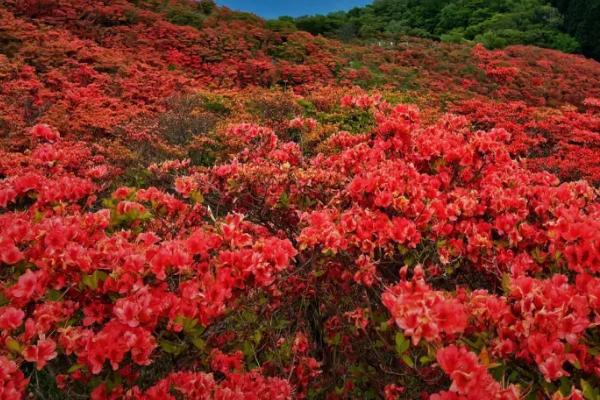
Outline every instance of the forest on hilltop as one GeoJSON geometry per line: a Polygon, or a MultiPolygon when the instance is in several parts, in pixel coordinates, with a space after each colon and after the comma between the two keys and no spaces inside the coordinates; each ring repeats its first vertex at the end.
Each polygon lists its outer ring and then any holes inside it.
{"type": "MultiPolygon", "coordinates": [[[[287,20],[270,21],[222,7],[209,0],[1,0],[0,5],[0,399],[184,400],[403,399],[460,400],[600,400],[600,63],[580,55],[519,43],[492,50],[468,40],[436,40],[437,14],[429,16],[428,34],[406,35],[389,47],[365,40],[336,41],[336,29],[316,36],[287,20]]],[[[548,11],[555,28],[531,23],[547,40],[574,40],[585,50],[584,32],[594,44],[594,31],[559,19],[559,12],[587,17],[574,2],[557,2],[558,11],[548,11]]],[[[534,1],[515,2],[500,20],[534,1]]],[[[343,15],[361,17],[361,9],[343,15]]]]}
{"type": "Polygon", "coordinates": [[[371,5],[342,12],[296,18],[282,17],[272,26],[284,25],[346,41],[353,40],[393,39],[406,35],[418,36],[452,42],[472,41],[482,43],[489,49],[500,48],[513,44],[524,44],[556,49],[569,53],[580,52],[589,57],[600,59],[600,0],[594,0],[375,0],[371,5]]]}

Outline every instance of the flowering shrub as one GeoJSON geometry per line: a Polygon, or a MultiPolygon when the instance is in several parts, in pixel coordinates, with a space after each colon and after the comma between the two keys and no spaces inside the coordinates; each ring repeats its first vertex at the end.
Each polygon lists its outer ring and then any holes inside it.
{"type": "MultiPolygon", "coordinates": [[[[0,47],[11,42],[11,57],[0,56],[0,344],[0,398],[189,399],[323,398],[448,399],[596,399],[600,388],[600,206],[597,188],[600,172],[597,150],[600,67],[580,58],[522,46],[496,51],[416,40],[392,49],[347,45],[301,33],[270,32],[261,22],[218,7],[202,15],[201,29],[166,22],[174,13],[165,3],[115,1],[92,6],[72,0],[8,2],[0,7],[0,47]],[[379,87],[376,94],[352,86],[354,78],[379,87]]],[[[193,15],[195,5],[177,1],[177,15],[193,15]]]]}
{"type": "Polygon", "coordinates": [[[494,380],[489,374],[484,366],[480,365],[475,354],[467,351],[465,348],[458,348],[454,345],[441,349],[437,353],[437,360],[440,366],[452,379],[452,385],[449,392],[442,392],[431,396],[431,400],[458,399],[456,398],[473,399],[485,398],[488,399],[519,399],[519,390],[513,386],[508,389],[502,389],[499,383],[494,380]]]}
{"type": "Polygon", "coordinates": [[[467,311],[463,304],[455,299],[446,299],[444,292],[433,291],[426,284],[422,277],[423,271],[418,265],[415,269],[415,280],[411,282],[403,282],[385,292],[382,296],[382,302],[389,311],[399,328],[403,330],[404,334],[412,338],[413,345],[418,345],[421,338],[432,342],[441,340],[441,334],[450,336],[463,333],[467,325],[467,311]]]}

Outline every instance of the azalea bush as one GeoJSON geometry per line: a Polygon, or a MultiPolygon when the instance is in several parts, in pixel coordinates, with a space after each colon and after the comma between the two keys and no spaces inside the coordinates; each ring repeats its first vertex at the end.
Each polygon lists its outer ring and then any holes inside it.
{"type": "Polygon", "coordinates": [[[348,46],[301,32],[272,31],[258,21],[206,3],[209,10],[192,4],[114,1],[92,7],[77,1],[8,2],[0,7],[0,46],[10,46],[10,56],[0,56],[0,392],[0,399],[40,398],[145,399],[503,399],[597,399],[600,395],[600,224],[598,136],[600,129],[600,67],[587,59],[539,49],[517,46],[500,51],[416,41],[395,49],[348,46]],[[167,21],[171,11],[202,13],[202,26],[175,25],[167,21]],[[353,80],[365,78],[371,83],[358,88],[353,80]]]}
{"type": "MultiPolygon", "coordinates": [[[[186,164],[175,166],[174,184],[168,189],[121,187],[104,197],[102,181],[117,172],[83,146],[79,155],[64,150],[79,148],[46,124],[30,129],[31,151],[3,156],[2,219],[3,304],[0,324],[4,346],[2,358],[5,398],[17,398],[41,376],[51,377],[58,389],[95,398],[143,398],[173,395],[219,397],[231,392],[251,396],[271,390],[276,398],[333,396],[344,397],[411,396],[431,385],[440,389],[432,398],[519,398],[528,392],[575,399],[595,382],[598,365],[595,325],[600,305],[597,300],[600,229],[596,190],[586,182],[563,183],[548,173],[531,172],[510,157],[510,133],[502,128],[474,132],[466,118],[448,114],[432,125],[423,125],[415,106],[392,105],[378,97],[346,98],[340,103],[343,108],[358,108],[373,115],[376,124],[369,134],[336,133],[323,143],[332,151],[305,157],[297,143],[279,140],[272,129],[250,124],[231,125],[223,138],[240,151],[213,167],[190,170],[186,164]]],[[[290,120],[293,129],[317,130],[316,120],[290,120]]]]}

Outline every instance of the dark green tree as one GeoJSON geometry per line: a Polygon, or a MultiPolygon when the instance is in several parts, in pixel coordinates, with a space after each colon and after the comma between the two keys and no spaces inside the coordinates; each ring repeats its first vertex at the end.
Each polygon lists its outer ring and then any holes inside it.
{"type": "Polygon", "coordinates": [[[565,25],[566,31],[572,35],[579,41],[583,54],[596,59],[600,60],[600,0],[554,0],[553,3],[565,16],[565,25]]]}
{"type": "Polygon", "coordinates": [[[600,0],[374,0],[372,4],[345,12],[341,12],[297,18],[294,22],[299,29],[347,41],[359,39],[363,40],[390,39],[405,35],[419,36],[454,42],[472,41],[482,43],[491,49],[514,44],[524,44],[557,49],[567,52],[574,52],[582,50],[587,54],[600,58],[600,0]]]}

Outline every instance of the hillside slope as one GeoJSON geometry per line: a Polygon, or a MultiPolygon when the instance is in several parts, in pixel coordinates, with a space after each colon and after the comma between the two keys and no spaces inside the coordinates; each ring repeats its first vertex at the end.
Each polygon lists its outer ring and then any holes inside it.
{"type": "MultiPolygon", "coordinates": [[[[316,87],[350,87],[358,85],[366,89],[395,90],[405,98],[435,111],[461,105],[464,100],[491,102],[519,101],[532,108],[525,110],[525,118],[536,120],[535,113],[556,110],[552,118],[572,120],[556,109],[566,104],[581,108],[585,97],[600,97],[600,70],[598,63],[556,52],[519,46],[496,52],[413,39],[387,47],[368,47],[347,46],[300,32],[287,33],[268,31],[257,18],[220,9],[204,19],[202,30],[170,24],[164,16],[184,14],[183,7],[175,3],[158,13],[157,6],[137,7],[128,2],[110,2],[93,6],[61,0],[44,3],[36,8],[28,2],[8,3],[2,10],[2,94],[0,132],[4,137],[12,136],[39,122],[48,123],[66,135],[91,135],[96,140],[113,136],[116,130],[132,130],[137,133],[136,121],[147,127],[146,119],[155,117],[167,109],[165,99],[183,91],[256,87],[266,88],[277,87],[292,89],[300,95],[313,92],[316,87]]],[[[587,157],[590,161],[588,177],[598,180],[596,159],[587,157]]],[[[559,148],[574,141],[564,137],[550,139],[551,145],[559,148]]],[[[534,162],[564,169],[569,164],[558,165],[558,160],[547,160],[543,158],[534,162]]],[[[543,141],[554,132],[532,135],[543,141]]],[[[568,167],[564,176],[578,174],[568,167]]],[[[593,125],[581,127],[584,131],[595,130],[593,125]]],[[[124,135],[116,135],[118,142],[124,135]]]]}
{"type": "Polygon", "coordinates": [[[412,38],[369,46],[352,45],[270,25],[254,16],[212,6],[210,2],[156,1],[3,0],[0,11],[0,398],[238,398],[373,398],[492,399],[593,398],[600,385],[597,324],[600,274],[600,64],[584,57],[528,46],[511,46],[502,51],[412,38]]]}

